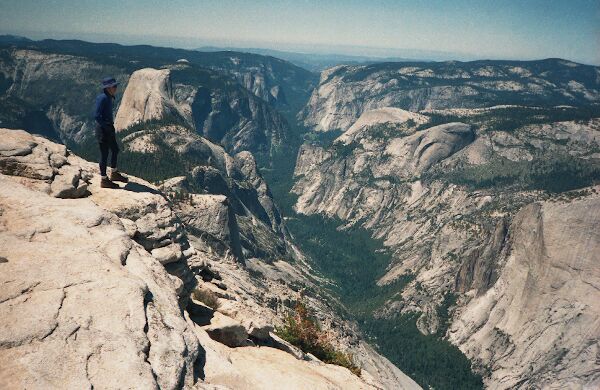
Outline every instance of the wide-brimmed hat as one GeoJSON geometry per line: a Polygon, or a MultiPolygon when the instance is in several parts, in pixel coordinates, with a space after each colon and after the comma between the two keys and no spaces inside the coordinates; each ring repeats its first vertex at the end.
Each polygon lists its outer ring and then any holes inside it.
{"type": "Polygon", "coordinates": [[[108,88],[113,87],[118,85],[117,81],[112,77],[107,77],[102,80],[102,88],[108,88]]]}

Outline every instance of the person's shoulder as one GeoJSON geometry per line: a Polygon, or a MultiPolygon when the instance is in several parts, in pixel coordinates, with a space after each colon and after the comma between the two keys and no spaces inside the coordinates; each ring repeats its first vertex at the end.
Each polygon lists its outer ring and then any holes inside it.
{"type": "Polygon", "coordinates": [[[99,94],[96,97],[96,101],[99,102],[107,99],[109,97],[103,92],[99,94]]]}

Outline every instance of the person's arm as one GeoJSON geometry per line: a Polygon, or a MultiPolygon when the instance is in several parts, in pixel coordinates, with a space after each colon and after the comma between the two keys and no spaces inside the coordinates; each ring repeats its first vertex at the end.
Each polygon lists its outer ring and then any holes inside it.
{"type": "Polygon", "coordinates": [[[96,100],[95,115],[95,119],[98,124],[103,127],[110,125],[110,124],[105,116],[105,113],[107,109],[108,101],[108,97],[105,95],[100,95],[96,100]]]}

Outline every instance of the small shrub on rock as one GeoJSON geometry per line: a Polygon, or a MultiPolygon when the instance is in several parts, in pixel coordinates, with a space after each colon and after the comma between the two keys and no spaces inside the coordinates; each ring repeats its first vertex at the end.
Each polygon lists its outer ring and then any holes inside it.
{"type": "Polygon", "coordinates": [[[353,361],[352,356],[335,349],[331,343],[329,333],[322,330],[316,321],[311,315],[305,303],[299,300],[295,306],[293,313],[288,315],[285,319],[284,325],[280,328],[276,327],[276,334],[283,339],[296,346],[306,353],[310,353],[325,363],[335,364],[347,368],[356,375],[360,377],[361,369],[353,361]]]}
{"type": "Polygon", "coordinates": [[[195,289],[192,294],[194,299],[203,303],[214,310],[217,310],[219,306],[218,298],[216,294],[209,290],[203,289],[195,289]]]}

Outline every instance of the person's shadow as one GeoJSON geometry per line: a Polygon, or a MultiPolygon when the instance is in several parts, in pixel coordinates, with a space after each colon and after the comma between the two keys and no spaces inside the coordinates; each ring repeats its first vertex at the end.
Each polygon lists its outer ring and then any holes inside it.
{"type": "Polygon", "coordinates": [[[154,194],[162,194],[161,192],[157,190],[140,183],[133,182],[129,181],[122,189],[125,190],[139,193],[144,192],[148,192],[154,194]]]}

